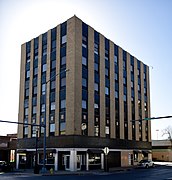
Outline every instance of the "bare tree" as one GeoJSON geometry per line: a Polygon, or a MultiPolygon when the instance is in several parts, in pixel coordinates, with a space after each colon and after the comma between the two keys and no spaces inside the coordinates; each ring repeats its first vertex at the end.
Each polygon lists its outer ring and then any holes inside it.
{"type": "Polygon", "coordinates": [[[162,130],[162,136],[167,135],[169,140],[172,140],[172,127],[170,126],[166,127],[166,128],[162,130]]]}

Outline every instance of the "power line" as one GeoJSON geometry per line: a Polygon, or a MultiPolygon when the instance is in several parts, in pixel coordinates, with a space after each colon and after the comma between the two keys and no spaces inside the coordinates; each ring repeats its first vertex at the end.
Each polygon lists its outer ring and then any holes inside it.
{"type": "Polygon", "coordinates": [[[131,120],[131,122],[136,121],[145,121],[150,120],[161,119],[168,118],[172,118],[172,116],[160,116],[162,117],[157,117],[147,118],[134,120],[131,120]]]}
{"type": "Polygon", "coordinates": [[[20,124],[28,126],[30,125],[31,126],[35,126],[44,127],[44,124],[39,124],[41,125],[36,124],[24,123],[20,122],[16,122],[10,121],[0,120],[0,122],[8,123],[15,124],[20,124]]]}

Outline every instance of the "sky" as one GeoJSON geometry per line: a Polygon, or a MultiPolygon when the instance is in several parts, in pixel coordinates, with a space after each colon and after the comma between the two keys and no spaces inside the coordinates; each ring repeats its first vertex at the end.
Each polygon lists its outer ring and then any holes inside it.
{"type": "MultiPolygon", "coordinates": [[[[19,91],[20,67],[21,44],[26,42],[65,21],[74,15],[78,17],[83,21],[112,41],[146,64],[150,67],[150,81],[151,103],[151,117],[172,115],[172,108],[171,104],[172,100],[172,60],[171,56],[172,50],[172,0],[141,0],[143,1],[134,0],[62,0],[0,0],[0,120],[14,121],[14,122],[18,121],[19,91]]],[[[168,137],[162,135],[162,130],[171,125],[172,127],[172,118],[170,119],[166,119],[152,120],[152,139],[163,139],[168,137]]],[[[0,123],[0,135],[4,135],[17,132],[17,126],[12,124],[0,123]]]]}

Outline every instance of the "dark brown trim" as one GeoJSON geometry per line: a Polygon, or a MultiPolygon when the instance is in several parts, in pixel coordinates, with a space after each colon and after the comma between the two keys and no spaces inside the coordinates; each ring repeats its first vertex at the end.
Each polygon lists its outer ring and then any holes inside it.
{"type": "MultiPolygon", "coordinates": [[[[70,135],[72,136],[63,136],[51,137],[47,137],[47,148],[101,148],[108,147],[112,149],[125,149],[146,150],[150,150],[152,149],[151,144],[150,142],[136,141],[130,140],[114,139],[102,138],[98,137],[78,136],[74,136],[70,135]]],[[[35,147],[35,138],[25,138],[23,139],[18,139],[17,142],[17,149],[30,149],[35,147]]],[[[38,148],[44,147],[43,146],[43,138],[39,138],[38,141],[38,148]]]]}

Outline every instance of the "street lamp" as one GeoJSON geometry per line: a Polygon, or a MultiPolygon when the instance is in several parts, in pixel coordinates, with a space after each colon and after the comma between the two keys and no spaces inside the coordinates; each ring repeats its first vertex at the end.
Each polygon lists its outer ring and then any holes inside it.
{"type": "Polygon", "coordinates": [[[157,133],[157,141],[158,139],[158,133],[159,129],[156,129],[157,133]]]}
{"type": "Polygon", "coordinates": [[[46,173],[46,100],[47,88],[47,84],[52,81],[55,77],[65,72],[69,71],[69,69],[66,69],[62,71],[61,72],[56,74],[49,79],[49,80],[45,82],[45,92],[44,90],[45,96],[45,105],[44,120],[44,127],[43,125],[44,129],[44,147],[43,158],[43,162],[42,173],[46,173]]]}
{"type": "Polygon", "coordinates": [[[36,147],[35,158],[35,165],[34,172],[35,174],[39,174],[39,169],[38,164],[37,160],[38,162],[38,130],[36,126],[36,140],[35,138],[36,143],[35,141],[36,146],[35,149],[36,147]]]}

